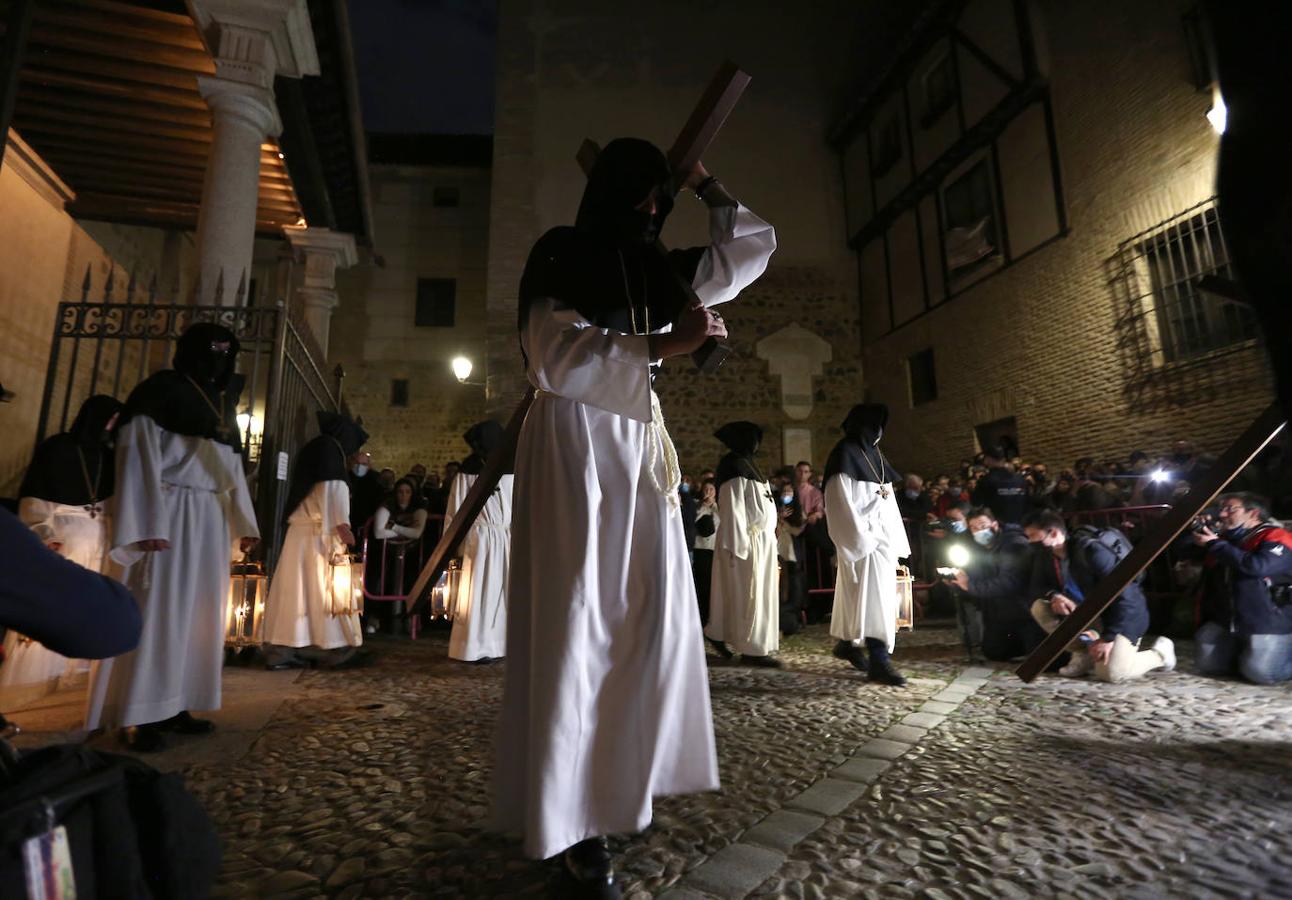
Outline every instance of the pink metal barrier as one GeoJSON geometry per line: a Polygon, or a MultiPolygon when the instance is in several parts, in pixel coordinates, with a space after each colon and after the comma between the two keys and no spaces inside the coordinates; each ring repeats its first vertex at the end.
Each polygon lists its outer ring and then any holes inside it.
{"type": "MultiPolygon", "coordinates": [[[[442,514],[429,514],[421,537],[416,539],[402,538],[376,538],[372,536],[372,519],[362,527],[360,538],[365,566],[363,593],[365,602],[407,603],[408,592],[421,570],[427,557],[439,539],[445,518],[442,514]]],[[[409,617],[409,635],[416,641],[420,628],[419,617],[409,617]]]]}

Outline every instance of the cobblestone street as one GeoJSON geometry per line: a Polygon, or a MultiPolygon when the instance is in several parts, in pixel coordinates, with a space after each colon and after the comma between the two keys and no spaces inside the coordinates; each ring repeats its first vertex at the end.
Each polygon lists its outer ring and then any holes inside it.
{"type": "MultiPolygon", "coordinates": [[[[966,666],[953,629],[934,625],[900,637],[896,657],[911,681],[905,689],[875,687],[828,654],[830,639],[819,626],[783,644],[781,672],[712,664],[711,678],[723,787],[719,793],[662,800],[646,833],[614,840],[630,897],[1026,897],[1291,896],[1292,690],[1196,678],[1182,649],[1181,670],[1122,687],[1045,677],[1027,687],[1006,671],[966,666]]],[[[490,772],[490,738],[501,689],[503,665],[472,666],[447,661],[443,631],[415,642],[379,640],[376,666],[344,672],[273,673],[230,666],[217,736],[187,739],[148,761],[181,772],[216,819],[224,839],[223,897],[361,897],[560,895],[556,867],[521,859],[516,842],[482,831],[490,772]]],[[[26,728],[25,745],[67,736],[78,713],[79,697],[60,695],[12,717],[26,728]]]]}

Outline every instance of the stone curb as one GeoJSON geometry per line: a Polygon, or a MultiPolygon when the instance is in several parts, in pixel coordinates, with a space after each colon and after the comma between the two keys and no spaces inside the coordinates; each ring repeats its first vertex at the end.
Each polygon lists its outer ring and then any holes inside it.
{"type": "Polygon", "coordinates": [[[907,753],[963,702],[985,685],[994,670],[979,667],[966,668],[938,694],[879,735],[860,747],[853,756],[785,803],[785,808],[773,811],[742,834],[740,840],[719,851],[684,876],[674,887],[660,895],[661,900],[709,900],[713,898],[743,898],[782,868],[794,847],[824,825],[827,817],[836,816],[863,797],[869,784],[882,776],[893,762],[907,753]]]}

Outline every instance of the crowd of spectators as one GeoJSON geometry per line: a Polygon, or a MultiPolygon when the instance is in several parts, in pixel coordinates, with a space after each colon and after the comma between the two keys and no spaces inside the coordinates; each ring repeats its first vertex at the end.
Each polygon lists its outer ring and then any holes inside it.
{"type": "MultiPolygon", "coordinates": [[[[1120,559],[1139,535],[1134,525],[1155,516],[1198,483],[1215,461],[1180,439],[1158,458],[1138,449],[1122,458],[1083,457],[1054,474],[1045,464],[1027,462],[1009,447],[992,447],[950,472],[926,477],[910,472],[894,488],[915,550],[911,561],[932,609],[955,613],[968,654],[997,661],[1027,655],[1120,559]],[[1119,510],[1110,520],[1098,513],[1119,510]]],[[[1292,467],[1285,465],[1282,444],[1276,441],[1242,471],[1212,511],[1213,532],[1201,527],[1172,551],[1172,557],[1196,562],[1190,577],[1174,577],[1171,603],[1200,601],[1204,626],[1198,636],[1200,672],[1232,673],[1260,683],[1292,678],[1292,534],[1281,529],[1276,516],[1292,517],[1292,467]]],[[[777,546],[781,564],[782,630],[787,634],[829,615],[834,574],[819,473],[807,461],[776,471],[768,481],[778,514],[777,546]]],[[[1163,636],[1143,645],[1151,623],[1145,589],[1133,582],[1057,666],[1064,675],[1122,681],[1175,664],[1173,644],[1163,636]]],[[[682,491],[702,499],[684,510],[705,532],[721,513],[713,501],[712,471],[684,477],[682,491]]],[[[696,582],[703,617],[712,561],[711,539],[696,537],[696,582]]]]}

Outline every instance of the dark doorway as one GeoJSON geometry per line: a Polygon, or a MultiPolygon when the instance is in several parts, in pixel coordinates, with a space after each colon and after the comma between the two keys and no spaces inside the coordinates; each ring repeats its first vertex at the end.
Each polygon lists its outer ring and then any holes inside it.
{"type": "Polygon", "coordinates": [[[1015,418],[1011,416],[980,425],[975,426],[975,434],[979,450],[986,451],[996,445],[1002,445],[1007,459],[1020,455],[1017,424],[1015,418]]]}

